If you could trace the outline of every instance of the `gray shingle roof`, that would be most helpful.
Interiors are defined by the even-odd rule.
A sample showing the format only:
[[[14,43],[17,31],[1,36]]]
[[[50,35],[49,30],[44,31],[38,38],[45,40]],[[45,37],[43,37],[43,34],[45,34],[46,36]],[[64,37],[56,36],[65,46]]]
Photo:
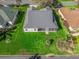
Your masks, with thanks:
[[[7,15],[10,19],[10,21],[12,21],[15,15],[15,14],[19,11],[11,7],[0,7],[0,9],[2,9]]]
[[[51,10],[29,10],[28,13],[29,14],[25,16],[28,16],[25,18],[29,18],[25,20],[28,20],[26,22],[28,23],[24,26],[27,28],[57,28],[56,24],[53,22],[54,18],[53,20],[53,15]]]
[[[35,3],[30,0],[21,0],[21,4],[38,4],[36,3]]]
[[[0,4],[16,4],[16,0],[0,0]]]
[[[3,18],[0,16],[0,24],[1,26],[4,22]]]
[[[5,5],[17,4],[16,0],[0,0],[0,4],[7,4]],[[21,3],[19,4],[36,4],[34,3],[30,0],[21,0]]]
[[[6,7],[0,6],[0,25],[3,25],[7,23],[5,22],[11,21],[13,24],[15,20],[14,17],[16,17],[16,16],[18,12],[19,11],[10,7]]]

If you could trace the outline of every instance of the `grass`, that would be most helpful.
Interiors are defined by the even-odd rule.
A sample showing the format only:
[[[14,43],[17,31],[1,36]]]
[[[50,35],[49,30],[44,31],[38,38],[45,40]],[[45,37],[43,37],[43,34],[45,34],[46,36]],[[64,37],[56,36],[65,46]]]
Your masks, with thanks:
[[[60,0],[63,1],[75,1],[73,0]]]
[[[79,7],[76,5],[74,6],[65,6],[68,8],[72,10],[74,10]]]
[[[5,41],[1,41],[0,44],[0,54],[3,55],[7,54],[8,55],[12,55],[19,54],[20,50],[24,50],[23,49],[25,50],[27,54],[33,54],[37,53],[42,54],[46,54],[51,53],[57,55],[62,55],[67,53],[58,50],[56,46],[56,41],[59,39],[64,39],[65,40],[67,36],[67,34],[62,25],[64,24],[60,21],[58,21],[62,23],[60,23],[62,27],[59,31],[55,32],[52,32],[48,34],[50,35],[53,40],[54,38],[54,42],[51,46],[47,47],[46,44],[46,35],[43,31],[42,33],[40,32],[32,33],[34,32],[27,33],[23,31],[24,18],[24,14],[27,8],[25,5],[25,7],[21,6],[22,7],[18,7],[22,9],[19,9],[21,12],[18,17],[17,25],[17,29],[16,30],[13,34],[11,41],[11,43],[7,43],[9,44],[5,43]],[[57,20],[57,21],[61,19],[58,18],[60,16],[57,16]]]
[[[79,54],[79,36],[76,37],[77,40],[77,44],[75,46],[75,51],[74,49],[75,54]]]

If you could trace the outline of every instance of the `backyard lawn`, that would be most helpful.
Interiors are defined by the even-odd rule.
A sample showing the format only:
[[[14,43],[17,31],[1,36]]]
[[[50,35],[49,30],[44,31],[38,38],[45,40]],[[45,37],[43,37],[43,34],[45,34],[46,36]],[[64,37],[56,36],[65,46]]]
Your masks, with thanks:
[[[17,24],[17,29],[15,31],[12,35],[12,37],[9,43],[6,43],[4,40],[0,42],[0,54],[3,55],[7,54],[8,55],[24,54],[33,54],[38,53],[44,55],[42,54],[47,54],[51,53],[56,55],[60,55],[67,54],[65,52],[61,51],[58,50],[56,46],[56,43],[58,39],[61,39],[66,40],[67,36],[67,33],[65,29],[64,30],[64,25],[63,27],[62,25],[64,24],[60,23],[61,24],[62,28],[57,31],[58,32],[53,32],[49,33],[49,37],[48,38],[50,37],[51,38],[55,41],[49,46],[46,45],[47,36],[44,32],[40,33],[42,32],[32,33],[34,32],[27,33],[23,31],[24,18],[24,14],[26,11],[27,7],[25,6],[23,7],[21,7],[19,8],[21,13],[19,14],[17,23],[16,26]],[[57,20],[58,22],[58,17]]]
[[[76,37],[77,41],[77,44],[75,46],[75,51],[74,49],[75,54],[78,54],[79,56],[79,36]]]

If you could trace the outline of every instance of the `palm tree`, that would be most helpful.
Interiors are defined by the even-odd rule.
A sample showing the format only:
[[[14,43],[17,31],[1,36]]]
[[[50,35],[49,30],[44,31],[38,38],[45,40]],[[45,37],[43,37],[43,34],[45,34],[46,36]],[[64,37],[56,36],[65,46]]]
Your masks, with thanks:
[[[9,39],[12,37],[12,33],[15,31],[16,27],[17,26],[13,26],[9,28],[6,27],[1,29],[0,30],[0,41],[4,40]]]

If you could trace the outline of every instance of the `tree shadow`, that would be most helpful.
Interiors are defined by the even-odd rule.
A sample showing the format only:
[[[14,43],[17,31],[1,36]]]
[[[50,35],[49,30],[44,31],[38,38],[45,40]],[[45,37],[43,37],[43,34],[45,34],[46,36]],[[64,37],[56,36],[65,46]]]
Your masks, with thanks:
[[[24,12],[22,11],[18,11],[17,19],[15,20],[17,20],[16,23],[17,24],[21,23],[23,19],[24,15]]]
[[[55,10],[53,10],[53,13],[58,26],[58,30],[62,29],[62,26],[60,21],[61,19]]]

